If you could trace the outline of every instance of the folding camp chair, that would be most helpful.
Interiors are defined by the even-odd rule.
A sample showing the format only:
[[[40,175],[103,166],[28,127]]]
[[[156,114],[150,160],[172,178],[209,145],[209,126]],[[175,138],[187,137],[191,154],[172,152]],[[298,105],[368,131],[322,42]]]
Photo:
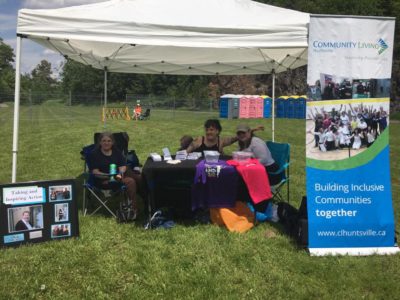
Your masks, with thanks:
[[[85,216],[88,212],[91,202],[97,202],[97,207],[92,210],[89,214],[91,215],[103,208],[109,212],[115,219],[117,216],[108,204],[113,198],[122,196],[124,200],[122,201],[120,206],[127,206],[129,201],[126,192],[125,186],[119,182],[112,183],[109,189],[105,189],[96,185],[95,182],[95,176],[89,171],[92,169],[90,163],[90,156],[95,149],[96,145],[98,144],[101,133],[95,133],[94,138],[95,143],[82,148],[81,157],[84,161],[84,171],[85,177],[83,187],[84,185],[83,198],[83,211]],[[128,152],[128,145],[129,137],[126,132],[122,132],[118,133],[112,133],[115,141],[114,146],[120,150],[125,157]]]
[[[145,120],[150,119],[150,108],[147,108],[145,112],[144,113],[140,115],[140,120]]]
[[[289,202],[290,196],[289,182],[290,174],[289,170],[290,160],[290,144],[286,143],[278,143],[270,141],[266,142],[268,148],[270,151],[273,158],[280,168],[274,172],[269,172],[269,174],[274,175],[281,175],[281,181],[275,185],[271,186],[271,191],[273,195],[272,200],[277,201],[285,201],[285,198],[282,193],[282,190],[285,185],[287,186],[287,190],[286,194],[287,196],[286,201]]]

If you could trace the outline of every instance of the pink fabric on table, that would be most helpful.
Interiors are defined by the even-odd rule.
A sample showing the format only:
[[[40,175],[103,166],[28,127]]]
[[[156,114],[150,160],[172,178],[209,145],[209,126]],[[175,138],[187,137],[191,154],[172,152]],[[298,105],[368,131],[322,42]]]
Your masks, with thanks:
[[[260,203],[260,202],[272,197],[268,176],[265,167],[256,159],[250,159],[245,162],[238,162],[234,160],[228,160],[227,164],[235,166],[237,171],[242,177],[248,189],[251,198],[254,204]]]

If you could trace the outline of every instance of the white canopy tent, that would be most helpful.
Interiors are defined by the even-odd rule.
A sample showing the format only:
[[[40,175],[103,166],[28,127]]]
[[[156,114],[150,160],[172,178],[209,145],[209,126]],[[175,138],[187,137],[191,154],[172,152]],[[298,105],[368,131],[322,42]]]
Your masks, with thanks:
[[[276,73],[299,67],[307,63],[307,41],[309,14],[263,4],[247,0],[111,0],[99,3],[58,9],[35,10],[23,9],[18,13],[14,124],[12,182],[16,182],[16,174],[18,143],[21,38],[28,38],[46,47],[58,52],[65,57],[105,71],[105,77],[108,72],[184,75],[216,75],[273,74],[274,83]],[[271,130],[274,138],[274,120]]]

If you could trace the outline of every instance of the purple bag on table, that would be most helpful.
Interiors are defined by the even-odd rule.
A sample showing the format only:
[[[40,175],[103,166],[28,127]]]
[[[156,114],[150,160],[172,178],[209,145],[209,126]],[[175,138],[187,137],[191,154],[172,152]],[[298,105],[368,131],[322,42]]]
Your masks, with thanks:
[[[234,207],[237,195],[238,175],[234,167],[229,165],[224,161],[220,161],[216,163],[208,163],[203,160],[196,165],[196,172],[192,189],[192,210],[195,210],[199,208],[213,208]]]

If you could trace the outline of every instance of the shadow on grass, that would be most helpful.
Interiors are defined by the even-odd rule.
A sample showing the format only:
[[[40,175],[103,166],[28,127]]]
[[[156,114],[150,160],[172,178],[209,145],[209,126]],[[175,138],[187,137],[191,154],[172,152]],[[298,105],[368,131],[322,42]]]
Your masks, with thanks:
[[[209,210],[200,209],[193,212],[191,208],[190,194],[190,190],[180,190],[181,195],[177,195],[177,190],[174,190],[174,197],[167,197],[168,193],[163,192],[164,196],[162,201],[157,203],[157,206],[152,208],[150,214],[146,195],[137,195],[139,213],[136,220],[131,223],[135,226],[144,228],[149,221],[151,216],[157,211],[161,211],[162,216],[167,220],[172,221],[176,224],[188,227],[211,224]],[[267,222],[269,228],[265,233],[265,238],[273,238],[277,235],[282,235],[288,237],[292,245],[299,250],[305,249],[307,245],[298,235],[291,232],[287,225],[280,222]],[[89,191],[83,187],[84,181],[86,175],[83,173],[75,179],[76,183],[76,196],[78,209],[83,213],[83,196],[85,191],[87,211],[88,216],[101,204],[91,195]],[[124,200],[122,192],[106,204],[114,213],[117,210],[120,202]],[[113,218],[109,212],[103,206],[95,212],[96,215]],[[259,226],[263,223],[256,222],[255,226]]]
[[[83,173],[75,178],[75,195],[77,203],[78,210],[80,210],[82,215],[90,216],[93,215],[98,215],[103,217],[114,218],[107,209],[102,206],[100,202],[96,199],[84,185],[87,174]],[[137,196],[137,202],[139,213],[136,220],[134,222],[137,226],[141,226],[148,222],[148,218],[147,201],[143,200],[144,196],[143,198],[139,193]],[[124,193],[118,193],[112,197],[108,200],[107,205],[111,211],[115,213],[118,209],[121,202],[125,200],[124,197]],[[84,208],[84,201],[86,206]]]

